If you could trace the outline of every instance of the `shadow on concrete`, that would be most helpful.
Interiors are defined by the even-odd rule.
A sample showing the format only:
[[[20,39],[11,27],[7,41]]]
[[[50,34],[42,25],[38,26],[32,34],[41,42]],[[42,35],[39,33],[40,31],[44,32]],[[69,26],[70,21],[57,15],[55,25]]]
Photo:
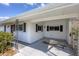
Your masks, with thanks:
[[[50,56],[57,56],[58,54],[53,53],[55,52],[49,51],[54,47],[55,47],[60,50],[62,50],[62,51],[67,53],[71,55],[73,55],[70,53],[72,53],[71,49],[67,47],[66,47],[63,49],[62,47],[54,45],[45,44],[43,41],[43,39],[40,40],[35,42],[31,44],[28,44],[24,42],[19,41],[18,47],[20,48],[18,49],[21,49],[27,46],[41,51]]]

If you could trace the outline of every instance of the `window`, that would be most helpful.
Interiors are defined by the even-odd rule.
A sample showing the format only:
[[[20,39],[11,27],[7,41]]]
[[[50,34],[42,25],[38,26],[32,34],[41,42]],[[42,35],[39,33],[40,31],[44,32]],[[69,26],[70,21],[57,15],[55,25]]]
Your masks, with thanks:
[[[23,30],[23,25],[22,24],[18,26],[18,30],[21,31]]]
[[[50,26],[50,31],[52,31],[52,26]]]
[[[38,31],[41,31],[42,27],[41,29],[41,26],[38,26]]]
[[[22,23],[24,24],[14,25],[16,24],[11,25],[11,32],[13,33],[15,30],[22,31],[26,32],[26,23]]]
[[[13,25],[11,25],[11,32],[13,33],[15,30],[15,24]]]
[[[61,26],[47,26],[47,31],[58,31],[62,32],[63,30],[63,25],[59,25]]]
[[[59,31],[59,26],[55,26],[55,31]]]
[[[59,26],[47,26],[47,31],[59,31]]]
[[[55,26],[50,26],[50,31],[54,31],[55,30]]]
[[[36,24],[36,32],[41,31],[43,31],[43,25],[40,25]]]

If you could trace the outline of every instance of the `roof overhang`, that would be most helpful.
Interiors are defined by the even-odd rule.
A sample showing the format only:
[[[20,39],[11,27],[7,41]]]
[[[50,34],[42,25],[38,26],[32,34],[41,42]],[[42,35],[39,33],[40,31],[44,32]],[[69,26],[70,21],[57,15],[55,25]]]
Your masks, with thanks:
[[[48,20],[53,19],[51,20],[56,19],[60,19],[64,18],[62,19],[66,18],[77,17],[78,19],[79,14],[78,16],[79,12],[79,4],[70,4],[64,3],[66,4],[59,3],[61,4],[49,4],[46,8],[38,9],[33,10],[22,14],[15,17],[13,17],[2,22],[4,23],[13,22],[17,19],[19,19],[19,21],[26,21],[35,22],[40,21],[44,21],[48,19]]]

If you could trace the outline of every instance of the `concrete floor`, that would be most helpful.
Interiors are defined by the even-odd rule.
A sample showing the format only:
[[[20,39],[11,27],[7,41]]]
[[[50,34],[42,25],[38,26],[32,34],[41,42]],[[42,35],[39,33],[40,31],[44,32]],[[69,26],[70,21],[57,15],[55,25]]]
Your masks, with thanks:
[[[18,45],[19,49],[19,52],[13,56],[72,56],[73,55],[72,51],[69,47],[65,47],[64,49],[59,46],[48,45],[48,44],[43,43],[43,41],[41,40],[39,41],[38,41],[30,45],[26,44],[22,43],[24,44],[19,43]]]

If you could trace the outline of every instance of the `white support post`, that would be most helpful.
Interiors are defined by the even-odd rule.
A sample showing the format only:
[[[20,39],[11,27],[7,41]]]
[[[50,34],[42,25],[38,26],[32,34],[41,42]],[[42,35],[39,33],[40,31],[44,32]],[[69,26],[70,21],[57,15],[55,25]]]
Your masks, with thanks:
[[[18,51],[18,27],[19,21],[20,20],[16,19],[15,27],[15,31],[16,35],[15,36],[15,47],[17,53]]]

